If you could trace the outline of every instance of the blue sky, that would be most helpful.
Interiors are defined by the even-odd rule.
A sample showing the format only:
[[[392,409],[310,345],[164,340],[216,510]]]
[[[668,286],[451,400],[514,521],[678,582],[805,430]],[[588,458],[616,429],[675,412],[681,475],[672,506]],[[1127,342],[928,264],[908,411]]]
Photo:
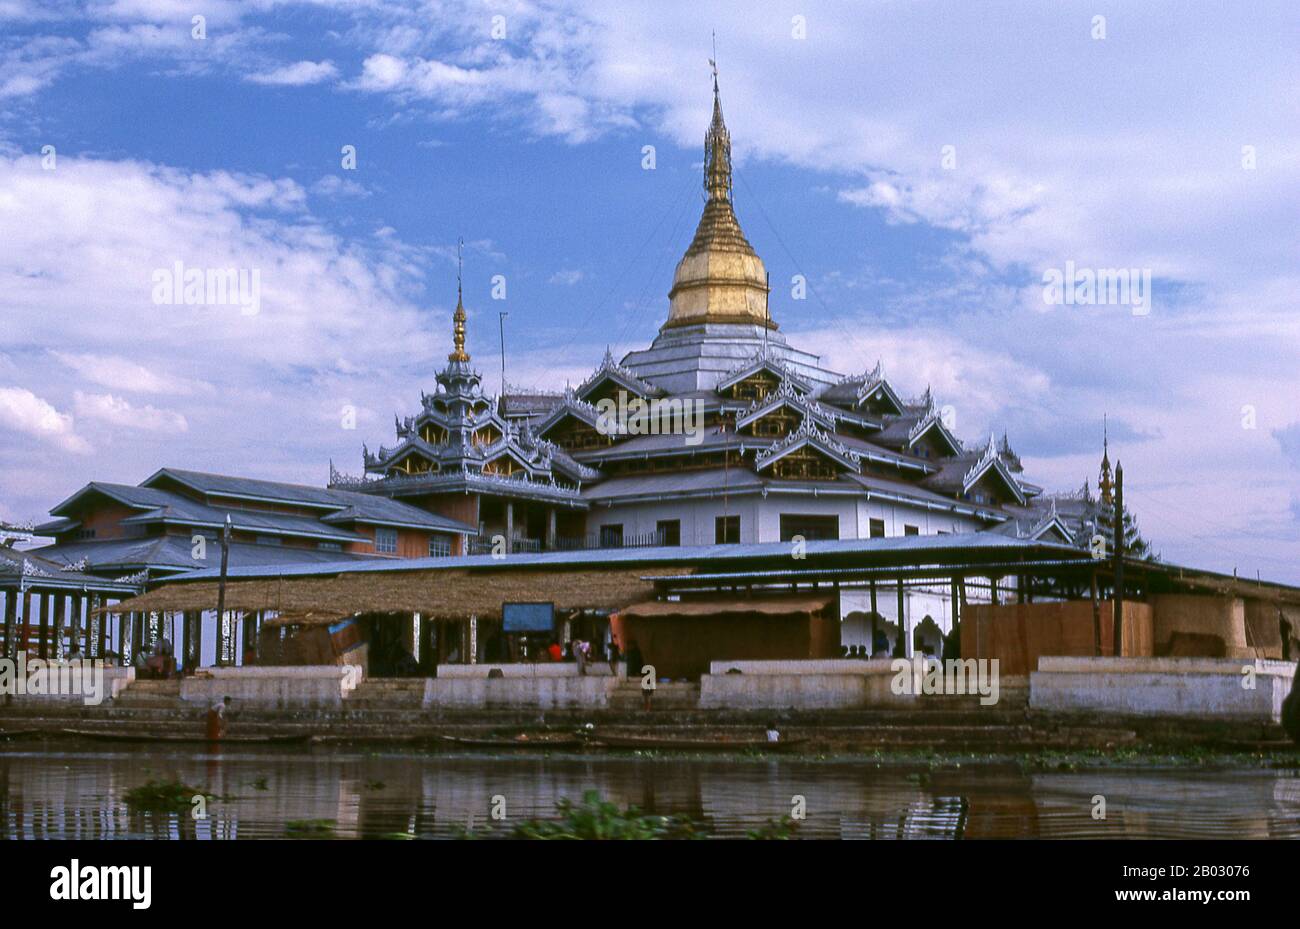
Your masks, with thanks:
[[[1095,476],[1103,412],[1142,528],[1167,559],[1300,582],[1300,225],[1300,14],[1291,3],[830,3],[329,2],[116,0],[78,4],[0,1],[0,450],[0,518],[36,518],[89,479],[137,482],[163,464],[322,483],[330,461],[357,472],[361,445],[391,441],[392,414],[412,412],[448,352],[457,238],[463,237],[471,351],[494,391],[499,373],[497,311],[507,311],[509,381],[554,390],[586,376],[605,351],[644,347],[665,317],[671,273],[698,220],[703,133],[708,121],[710,32],[716,29],[723,101],[738,164],[736,212],[773,278],[772,314],[790,339],[846,373],[883,361],[902,393],[933,389],[969,442],[1005,427],[1034,480],[1064,490]],[[188,266],[258,268],[262,310],[155,305],[149,275],[180,260]],[[1155,300],[1146,317],[1121,306],[1046,305],[1041,276],[1070,262],[1080,267],[1151,269]],[[791,299],[792,275],[808,277],[808,299]],[[505,276],[506,300],[491,299],[492,276]],[[342,168],[342,146],[356,146],[356,169]],[[644,146],[655,147],[655,170],[642,169]],[[356,429],[344,428],[343,407],[356,408]]]

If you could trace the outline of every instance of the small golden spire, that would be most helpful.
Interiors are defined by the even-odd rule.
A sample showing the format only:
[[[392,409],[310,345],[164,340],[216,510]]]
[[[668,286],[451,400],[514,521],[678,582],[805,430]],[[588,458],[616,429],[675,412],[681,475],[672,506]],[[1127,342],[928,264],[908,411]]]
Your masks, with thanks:
[[[467,317],[463,304],[463,289],[462,285],[463,267],[462,251],[463,247],[463,238],[458,243],[458,301],[453,317],[454,324],[453,329],[454,351],[448,357],[449,362],[468,362],[471,358],[465,350],[466,322]]]
[[[705,153],[706,159],[704,188],[708,191],[709,199],[730,200],[732,191],[731,140],[722,114],[718,81],[718,71],[715,58],[711,58],[709,62],[712,69],[714,101],[712,119],[705,139]]]

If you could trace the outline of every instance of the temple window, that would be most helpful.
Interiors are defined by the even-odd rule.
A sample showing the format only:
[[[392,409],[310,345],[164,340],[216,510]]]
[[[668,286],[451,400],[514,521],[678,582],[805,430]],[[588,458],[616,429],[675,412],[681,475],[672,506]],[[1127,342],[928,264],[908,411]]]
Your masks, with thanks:
[[[820,455],[801,449],[782,458],[773,464],[772,472],[776,477],[786,479],[835,479],[838,473],[836,466]]]

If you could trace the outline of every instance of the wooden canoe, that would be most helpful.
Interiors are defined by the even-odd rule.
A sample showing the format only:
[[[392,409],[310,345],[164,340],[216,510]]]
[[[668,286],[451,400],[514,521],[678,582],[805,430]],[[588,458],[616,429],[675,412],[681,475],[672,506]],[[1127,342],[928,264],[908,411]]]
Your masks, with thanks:
[[[585,740],[575,736],[518,738],[490,737],[483,738],[442,735],[436,738],[441,743],[465,747],[503,749],[535,749],[575,748],[585,744]]]
[[[62,729],[61,734],[97,741],[129,743],[186,744],[212,746],[233,745],[278,745],[307,744],[315,739],[314,734],[301,734],[254,736],[227,736],[219,740],[210,740],[202,736],[190,736],[165,734],[131,733]]]
[[[765,737],[761,738],[727,740],[723,739],[701,739],[653,736],[634,736],[595,734],[589,740],[594,744],[608,747],[647,750],[717,752],[754,750],[763,751],[784,751],[805,743],[805,738],[785,738],[777,742],[768,741]]]

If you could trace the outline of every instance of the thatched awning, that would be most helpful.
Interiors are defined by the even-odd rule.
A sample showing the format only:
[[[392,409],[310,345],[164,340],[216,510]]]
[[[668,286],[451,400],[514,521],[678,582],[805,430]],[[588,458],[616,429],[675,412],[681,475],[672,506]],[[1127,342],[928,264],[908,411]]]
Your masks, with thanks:
[[[797,596],[787,597],[740,598],[723,601],[650,601],[637,603],[619,611],[620,618],[698,617],[723,616],[755,614],[773,616],[805,615],[820,612],[835,598],[827,596]]]
[[[225,609],[242,612],[264,611],[326,614],[339,617],[365,613],[419,613],[430,618],[499,618],[504,602],[552,602],[558,610],[593,609],[617,610],[653,596],[654,584],[641,580],[645,568],[550,569],[443,569],[352,572],[328,576],[260,579],[230,579],[226,585]],[[111,613],[216,610],[218,584],[214,581],[191,582],[177,581],[112,606]],[[666,569],[678,575],[692,572],[687,566]]]

